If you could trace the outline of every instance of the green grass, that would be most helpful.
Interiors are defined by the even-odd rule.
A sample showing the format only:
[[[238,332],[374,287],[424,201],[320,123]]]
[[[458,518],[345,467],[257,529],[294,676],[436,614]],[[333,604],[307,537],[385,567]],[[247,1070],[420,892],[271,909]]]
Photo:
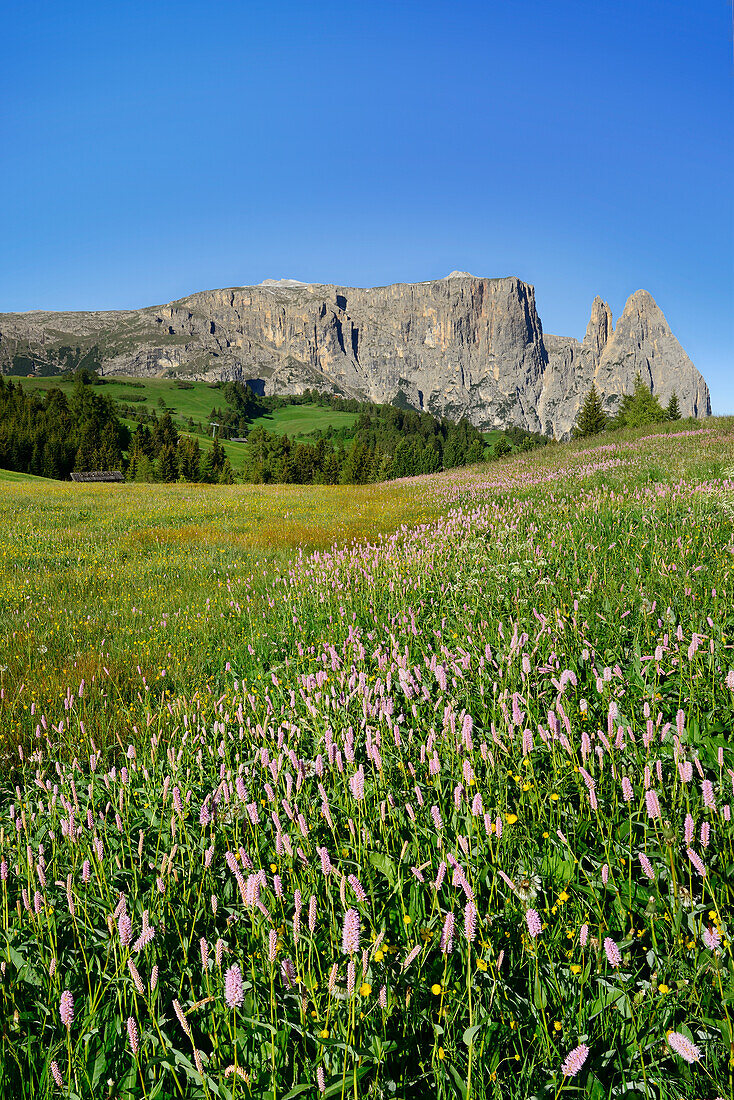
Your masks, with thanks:
[[[172,379],[135,379],[107,376],[105,385],[98,387],[98,392],[121,404],[131,403],[142,408],[146,406],[160,416],[164,408],[158,403],[162,400],[175,418],[182,421],[190,417],[208,432],[212,408],[227,408],[222,390],[204,382],[192,382],[192,389],[179,389]],[[330,425],[336,427],[351,427],[357,414],[336,411],[317,405],[294,406],[274,410],[254,421],[253,426],[260,426],[279,435],[304,436],[315,430],[321,431]],[[58,388],[70,395],[73,389],[73,382],[52,377],[12,379],[31,389],[44,390]],[[129,385],[131,381],[137,384],[133,387]],[[145,402],[137,401],[144,396]]]
[[[317,405],[294,405],[283,408],[279,408],[252,421],[252,428],[261,427],[277,435],[287,435],[293,438],[304,437],[315,431],[323,431],[330,426],[337,428],[351,428],[357,418],[357,414],[333,410]]]
[[[222,391],[204,382],[194,382],[191,389],[179,389],[173,380],[161,379],[145,379],[110,376],[105,379],[105,384],[97,388],[97,392],[119,403],[128,403],[130,398],[135,398],[134,404],[145,404],[159,415],[164,411],[158,402],[162,398],[166,407],[182,420],[190,417],[208,427],[212,408],[225,406]],[[29,388],[40,390],[59,388],[68,394],[73,390],[73,381],[52,377],[36,378],[13,378]],[[145,398],[145,403],[136,401],[141,396]],[[131,381],[137,384],[133,387],[129,385]]]
[[[734,824],[731,820],[734,710],[732,485],[721,480],[734,458],[734,419],[715,419],[703,425],[645,429],[560,445],[445,474],[366,487],[8,484],[0,497],[1,962],[0,1095],[24,1098],[81,1097],[290,1098],[345,1097],[454,1100],[687,1099],[734,1095],[730,1056],[734,1001]],[[64,990],[74,994],[74,1015],[65,1028],[58,1010]],[[566,1057],[579,1046],[578,1076],[563,1075]]]
[[[5,482],[23,482],[27,481],[42,482],[47,482],[48,479],[29,474],[8,470],[0,469],[0,481]]]

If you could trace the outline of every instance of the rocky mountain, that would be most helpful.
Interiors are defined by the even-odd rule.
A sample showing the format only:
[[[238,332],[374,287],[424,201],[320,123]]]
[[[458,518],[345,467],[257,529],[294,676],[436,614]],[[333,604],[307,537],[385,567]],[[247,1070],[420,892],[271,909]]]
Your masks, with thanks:
[[[664,404],[675,389],[683,416],[711,414],[707,384],[675,339],[662,312],[647,291],[637,291],[629,299],[615,329],[609,306],[596,297],[584,341],[544,334],[535,303],[534,288],[514,277],[490,279],[455,271],[442,280],[366,289],[268,279],[260,285],[197,293],[167,305],[129,311],[63,313],[39,312],[0,315],[0,371],[48,371],[68,360],[69,349],[94,350],[104,373],[146,376],[176,375],[191,379],[247,381],[266,394],[299,393],[308,388],[412,406],[457,419],[464,416],[481,429],[513,425],[559,437],[567,436],[590,385],[595,383],[609,412],[614,412],[622,394],[631,390],[638,372]]]

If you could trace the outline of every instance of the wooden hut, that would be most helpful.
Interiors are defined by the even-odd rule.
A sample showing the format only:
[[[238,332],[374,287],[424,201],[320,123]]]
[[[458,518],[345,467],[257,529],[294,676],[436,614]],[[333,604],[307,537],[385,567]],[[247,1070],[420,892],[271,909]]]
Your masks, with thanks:
[[[72,481],[77,482],[98,482],[119,483],[124,482],[124,477],[121,471],[117,470],[109,470],[105,471],[84,471],[72,472],[70,476]]]

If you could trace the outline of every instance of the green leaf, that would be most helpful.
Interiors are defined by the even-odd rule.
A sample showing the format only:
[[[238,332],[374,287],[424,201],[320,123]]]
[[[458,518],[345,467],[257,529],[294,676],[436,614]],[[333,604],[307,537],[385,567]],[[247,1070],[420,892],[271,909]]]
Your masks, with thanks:
[[[397,882],[397,876],[396,867],[392,859],[383,853],[379,852],[369,852],[369,860],[372,865],[387,878],[392,888],[395,889]]]
[[[466,1046],[470,1046],[472,1043],[476,1035],[484,1025],[481,1022],[466,1029],[463,1035],[463,1041]]]

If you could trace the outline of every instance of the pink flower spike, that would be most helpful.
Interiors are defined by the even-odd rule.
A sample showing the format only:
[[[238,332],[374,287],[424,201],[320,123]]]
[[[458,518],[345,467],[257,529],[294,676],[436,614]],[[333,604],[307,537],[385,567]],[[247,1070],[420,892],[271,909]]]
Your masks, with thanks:
[[[622,959],[621,953],[618,946],[610,937],[606,937],[604,941],[604,949],[611,967],[617,968],[621,965]]]
[[[579,1073],[586,1061],[589,1053],[589,1048],[584,1044],[580,1044],[569,1053],[561,1067],[561,1071],[564,1077],[574,1077]]]
[[[71,1026],[74,1018],[74,1004],[73,997],[70,991],[64,990],[61,996],[59,1010],[62,1024],[69,1030]]]
[[[139,1049],[139,1042],[137,1024],[133,1017],[129,1017],[127,1021],[127,1028],[130,1045],[133,1055],[137,1057]]]
[[[225,999],[228,1007],[233,1009],[242,1005],[244,1000],[244,994],[242,976],[239,966],[235,964],[228,968],[225,974]]]
[[[356,909],[350,908],[345,915],[343,926],[342,939],[342,950],[344,954],[356,954],[359,950],[360,924],[359,912]]]
[[[536,910],[531,908],[526,911],[526,922],[529,934],[533,938],[537,938],[542,931],[542,922]]]
[[[701,1057],[701,1050],[685,1036],[678,1032],[670,1031],[667,1036],[667,1041],[672,1050],[686,1061],[692,1064],[700,1061]]]
[[[709,950],[713,951],[717,950],[721,943],[721,936],[717,929],[713,927],[707,927],[703,932],[702,937],[704,944]]]

